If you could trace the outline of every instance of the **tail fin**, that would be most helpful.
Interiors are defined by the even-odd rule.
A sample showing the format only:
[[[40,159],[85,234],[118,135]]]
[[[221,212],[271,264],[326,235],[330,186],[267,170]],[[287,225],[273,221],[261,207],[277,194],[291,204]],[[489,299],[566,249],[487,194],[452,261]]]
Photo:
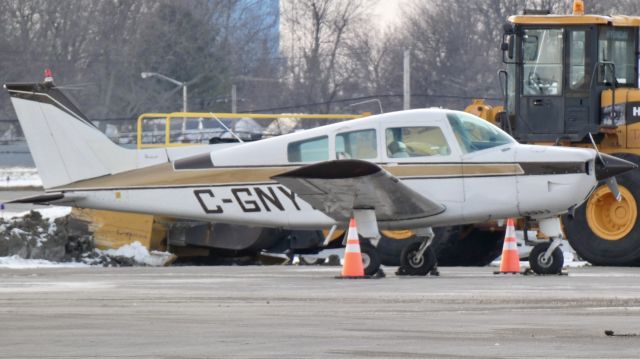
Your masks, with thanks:
[[[136,168],[136,150],[128,150],[115,144],[86,118],[68,98],[50,82],[40,84],[8,84],[4,86],[8,91],[37,168],[46,189],[55,187],[85,179],[93,178]]]

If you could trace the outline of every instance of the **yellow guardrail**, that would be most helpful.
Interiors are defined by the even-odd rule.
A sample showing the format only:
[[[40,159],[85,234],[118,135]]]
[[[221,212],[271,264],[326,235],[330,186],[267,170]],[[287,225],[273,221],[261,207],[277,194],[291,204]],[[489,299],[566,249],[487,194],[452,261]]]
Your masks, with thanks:
[[[261,119],[271,119],[275,120],[283,118],[310,119],[340,119],[345,120],[361,118],[371,115],[370,113],[363,113],[358,115],[348,114],[262,114],[240,113],[214,113],[192,112],[176,112],[172,113],[146,113],[139,116],[137,120],[137,149],[148,148],[154,148],[188,146],[198,145],[193,143],[171,142],[171,123],[173,119],[180,119],[184,120],[189,118],[206,119],[204,118],[215,119],[240,119],[244,118]],[[143,126],[144,122],[151,120],[164,120],[164,130],[159,132],[164,134],[164,143],[143,143],[143,134],[144,136]]]

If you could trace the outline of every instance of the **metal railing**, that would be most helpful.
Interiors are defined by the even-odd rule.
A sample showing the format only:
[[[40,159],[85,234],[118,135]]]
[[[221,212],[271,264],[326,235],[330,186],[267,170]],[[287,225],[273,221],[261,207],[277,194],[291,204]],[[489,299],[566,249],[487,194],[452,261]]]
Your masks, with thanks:
[[[210,138],[229,136],[226,138],[235,137],[239,134],[251,137],[255,132],[245,133],[234,128],[234,133],[220,121],[227,121],[231,123],[245,119],[251,119],[255,121],[269,121],[268,125],[259,127],[266,129],[270,127],[279,129],[279,133],[273,131],[261,134],[260,138],[273,136],[290,132],[295,129],[290,128],[284,131],[279,120],[289,119],[289,128],[293,122],[295,128],[303,120],[313,120],[324,121],[328,123],[360,118],[370,115],[370,113],[356,114],[249,114],[227,113],[180,112],[172,113],[146,113],[139,116],[137,120],[136,140],[138,149],[186,146],[190,146],[209,143]],[[320,123],[311,123],[312,128]]]

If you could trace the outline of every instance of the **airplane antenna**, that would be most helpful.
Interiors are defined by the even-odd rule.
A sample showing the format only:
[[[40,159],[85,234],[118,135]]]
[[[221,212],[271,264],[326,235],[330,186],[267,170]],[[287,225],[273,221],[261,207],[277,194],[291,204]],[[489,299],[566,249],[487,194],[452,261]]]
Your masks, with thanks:
[[[214,113],[210,112],[208,113],[227,131],[235,138],[241,143],[244,143],[244,141],[233,131],[224,124]]]
[[[606,161],[604,159],[601,155],[599,150],[598,149],[594,139],[591,133],[589,132],[588,134],[593,147],[594,147],[595,150],[597,155],[602,163],[605,165],[606,165]]]

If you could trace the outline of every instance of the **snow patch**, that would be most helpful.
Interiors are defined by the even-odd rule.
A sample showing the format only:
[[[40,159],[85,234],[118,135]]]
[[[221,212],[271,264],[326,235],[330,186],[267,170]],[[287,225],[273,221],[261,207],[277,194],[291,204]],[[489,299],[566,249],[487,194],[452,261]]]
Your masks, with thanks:
[[[53,262],[47,260],[37,259],[25,259],[16,255],[5,257],[0,257],[0,268],[20,269],[43,268],[71,268],[88,267],[88,265],[84,263],[70,262],[61,263]]]
[[[34,211],[39,212],[43,218],[48,219],[52,221],[58,218],[66,216],[70,214],[72,209],[71,207],[51,206],[46,208],[34,209]],[[28,214],[30,211],[19,212],[1,211],[0,217],[6,220],[9,220],[18,217],[22,217]],[[52,230],[55,231],[55,228]]]
[[[23,230],[18,228],[14,228],[9,232],[12,234],[18,236],[22,234],[28,233]]]
[[[137,263],[152,266],[164,266],[174,255],[167,252],[153,251],[149,252],[147,248],[137,241],[130,244],[125,245],[117,249],[100,250],[96,249],[95,251],[101,254],[111,257],[123,257],[130,258]]]
[[[42,187],[42,181],[38,173],[36,168],[18,167],[9,167],[7,168],[0,168],[0,188],[27,187]]]

